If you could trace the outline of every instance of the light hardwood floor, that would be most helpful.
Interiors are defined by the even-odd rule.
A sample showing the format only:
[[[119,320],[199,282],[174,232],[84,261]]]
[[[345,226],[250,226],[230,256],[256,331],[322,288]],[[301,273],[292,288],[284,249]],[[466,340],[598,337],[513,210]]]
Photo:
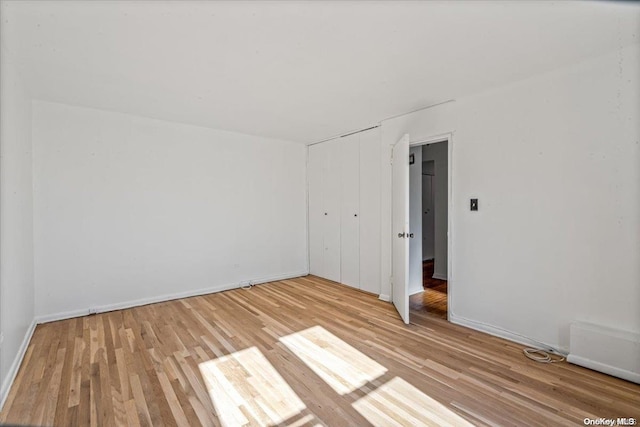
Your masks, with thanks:
[[[308,425],[464,425],[467,421],[476,425],[583,425],[583,418],[640,417],[640,386],[566,363],[541,365],[523,357],[522,346],[422,314],[415,314],[416,324],[403,325],[391,305],[371,296],[314,276],[259,285],[250,290],[237,290],[38,325],[0,418],[0,422],[34,425],[238,425],[242,424],[303,426]]]

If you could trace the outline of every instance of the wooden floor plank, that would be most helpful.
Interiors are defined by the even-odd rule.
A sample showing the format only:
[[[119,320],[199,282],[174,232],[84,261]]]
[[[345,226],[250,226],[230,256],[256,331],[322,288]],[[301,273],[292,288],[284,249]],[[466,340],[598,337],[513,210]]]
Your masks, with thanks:
[[[278,420],[284,425],[425,425],[470,423],[476,425],[582,425],[584,418],[640,417],[640,386],[569,364],[538,364],[524,357],[520,345],[446,322],[439,312],[432,313],[419,307],[425,300],[413,299],[412,325],[402,324],[393,306],[369,295],[321,278],[308,276],[258,286],[245,291],[240,289],[40,325],[36,329],[0,417],[0,422],[33,425],[222,425],[224,419],[246,420],[248,424],[262,425]],[[217,361],[216,370],[204,371],[208,365]]]

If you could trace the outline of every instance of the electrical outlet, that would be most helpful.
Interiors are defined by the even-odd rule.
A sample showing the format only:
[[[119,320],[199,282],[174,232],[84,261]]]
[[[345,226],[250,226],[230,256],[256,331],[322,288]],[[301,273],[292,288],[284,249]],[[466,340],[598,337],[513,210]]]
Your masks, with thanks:
[[[89,316],[90,315],[93,315],[98,313],[98,309],[95,307],[90,307],[88,311]]]

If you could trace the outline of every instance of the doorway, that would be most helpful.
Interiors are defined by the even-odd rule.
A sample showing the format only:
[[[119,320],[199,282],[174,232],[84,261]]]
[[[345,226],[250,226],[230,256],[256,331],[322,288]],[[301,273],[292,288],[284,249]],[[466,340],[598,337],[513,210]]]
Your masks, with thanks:
[[[409,300],[410,316],[416,320],[425,316],[448,319],[448,244],[449,190],[449,144],[448,139],[430,142],[412,144],[410,150],[409,181],[409,231],[417,238],[411,239],[409,246]]]

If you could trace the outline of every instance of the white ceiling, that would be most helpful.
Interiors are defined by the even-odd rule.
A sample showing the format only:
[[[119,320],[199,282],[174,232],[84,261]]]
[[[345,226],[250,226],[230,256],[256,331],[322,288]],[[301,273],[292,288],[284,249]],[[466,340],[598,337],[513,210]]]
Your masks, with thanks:
[[[639,42],[640,5],[615,2],[402,2],[392,1],[316,2],[86,1],[38,1],[30,2],[2,2],[2,45],[22,65],[35,98],[136,114],[144,116],[308,143],[370,125],[389,117],[537,74]]]

